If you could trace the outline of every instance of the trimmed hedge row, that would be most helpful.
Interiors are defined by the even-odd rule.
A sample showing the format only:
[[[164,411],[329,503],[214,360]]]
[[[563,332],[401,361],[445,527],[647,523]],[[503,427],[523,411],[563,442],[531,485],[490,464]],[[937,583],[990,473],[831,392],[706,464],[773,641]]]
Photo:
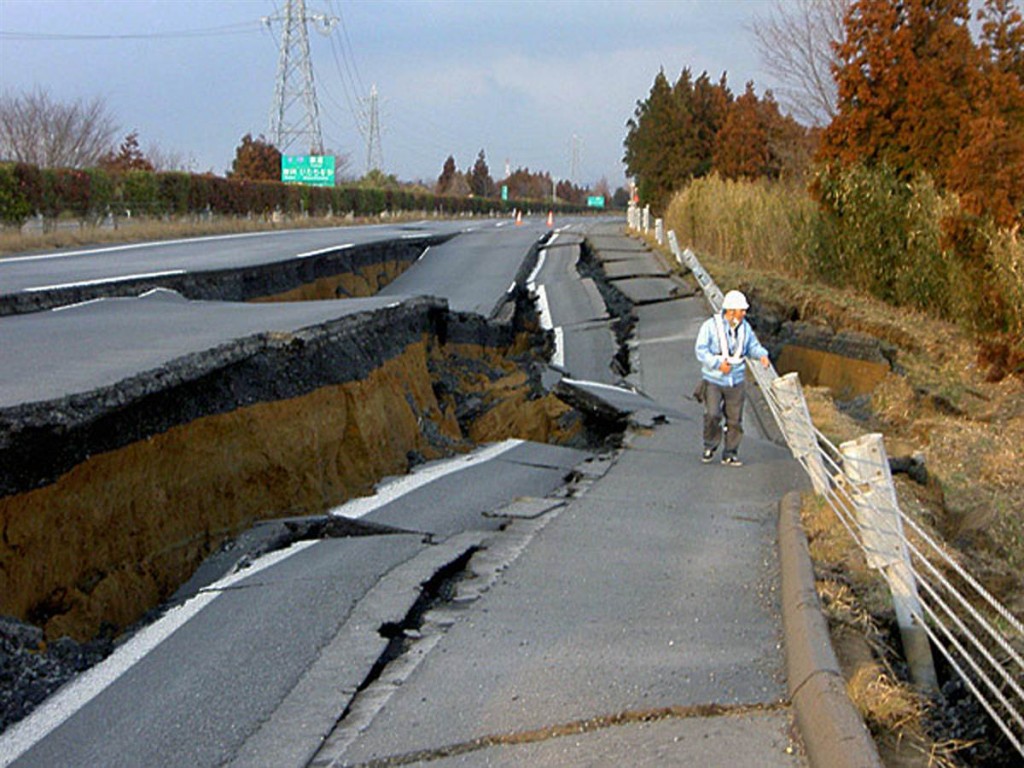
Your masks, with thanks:
[[[363,188],[358,186],[316,187],[269,181],[234,180],[207,174],[137,171],[114,173],[99,169],[44,169],[21,163],[0,163],[0,222],[17,226],[37,214],[50,221],[67,214],[84,222],[98,220],[108,215],[143,215],[156,216],[210,213],[233,216],[267,215],[277,211],[287,215],[342,213],[350,212],[358,216],[398,211],[435,210],[445,214],[507,212],[530,205],[530,201],[504,201],[487,198],[448,197],[413,191]],[[533,200],[535,207],[552,208],[561,212],[580,212],[584,207]]]

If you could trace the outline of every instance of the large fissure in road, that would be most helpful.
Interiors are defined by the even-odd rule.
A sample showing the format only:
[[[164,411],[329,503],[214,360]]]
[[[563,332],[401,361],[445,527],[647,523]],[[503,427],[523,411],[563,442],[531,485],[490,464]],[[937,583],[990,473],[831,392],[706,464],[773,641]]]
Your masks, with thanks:
[[[477,317],[448,313],[437,299],[414,299],[382,312],[354,316],[292,336],[250,339],[238,359],[191,360],[191,376],[180,370],[173,386],[163,389],[146,382],[128,382],[120,392],[94,393],[94,402],[50,404],[50,424],[36,404],[12,430],[13,414],[5,413],[0,511],[0,612],[40,625],[48,637],[90,638],[102,630],[127,626],[169,595],[220,542],[262,518],[320,513],[344,500],[369,493],[380,478],[406,472],[413,464],[470,449],[474,444],[511,437],[567,444],[583,441],[582,418],[540,386],[540,364],[532,350],[543,346],[543,336],[524,326],[499,326]]]
[[[0,617],[0,658],[5,658],[0,728],[20,718],[68,676],[105,656],[119,632],[142,621],[180,588],[210,555],[261,520],[315,516],[347,500],[370,493],[381,478],[402,474],[419,463],[470,450],[477,444],[514,438],[581,447],[603,445],[616,425],[599,425],[549,392],[541,381],[552,344],[551,334],[541,330],[531,296],[520,286],[510,293],[496,320],[451,311],[441,299],[415,298],[306,327],[293,333],[262,333],[174,360],[164,366],[91,391],[57,400],[0,408]],[[380,263],[360,263],[355,273],[315,274],[296,286],[294,275],[261,289],[248,282],[249,293],[289,300],[371,294],[405,267],[389,266],[394,250],[383,248]]]

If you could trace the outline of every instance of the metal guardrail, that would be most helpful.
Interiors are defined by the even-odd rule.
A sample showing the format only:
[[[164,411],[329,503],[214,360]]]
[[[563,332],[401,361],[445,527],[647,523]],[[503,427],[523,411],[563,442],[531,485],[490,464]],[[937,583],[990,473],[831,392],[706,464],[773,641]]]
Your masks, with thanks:
[[[1024,637],[1024,625],[965,569],[953,552],[900,509],[881,434],[870,434],[835,447],[812,423],[796,373],[779,376],[773,366],[748,365],[792,453],[810,477],[815,492],[824,499],[864,553],[869,566],[879,571],[890,587],[912,680],[924,691],[934,691],[937,685],[931,649],[940,653],[1003,732],[1011,745],[1024,757],[1024,657],[1011,641],[1011,634],[1019,644]],[[720,311],[724,295],[690,249],[680,250],[674,231],[668,231],[669,247],[681,265],[692,271],[714,312]]]

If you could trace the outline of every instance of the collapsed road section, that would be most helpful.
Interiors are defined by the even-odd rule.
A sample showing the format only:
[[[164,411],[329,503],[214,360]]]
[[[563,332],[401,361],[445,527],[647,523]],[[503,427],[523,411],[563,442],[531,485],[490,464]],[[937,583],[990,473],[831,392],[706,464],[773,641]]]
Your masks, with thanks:
[[[508,436],[569,444],[580,432],[580,420],[568,406],[542,390],[525,359],[514,354],[536,346],[527,329],[448,311],[443,300],[424,298],[258,305],[192,302],[166,291],[132,299],[105,300],[46,314],[5,319],[4,370],[20,370],[23,384],[5,386],[0,426],[0,612],[41,626],[49,637],[90,638],[104,626],[125,627],[173,591],[223,539],[264,517],[317,513],[350,497],[366,494],[382,476],[405,473],[412,464],[470,448],[471,443]],[[118,352],[95,358],[97,344]]]
[[[19,621],[0,625],[1,656],[10,639],[22,648],[51,648],[81,668],[110,652],[111,638],[170,597],[205,589],[219,551],[230,569],[245,564],[243,537],[257,521],[272,550],[300,539],[358,537],[436,545],[461,518],[476,528],[496,503],[482,499],[499,491],[510,498],[536,493],[515,474],[524,469],[553,487],[563,483],[574,452],[543,459],[539,443],[591,447],[625,426],[624,413],[649,406],[639,400],[607,415],[569,380],[552,395],[541,381],[553,334],[543,331],[524,281],[538,259],[536,244],[524,258],[520,249],[512,289],[500,274],[492,319],[453,310],[444,299],[392,295],[356,300],[253,304],[195,301],[161,288],[133,298],[108,298],[0,321],[6,338],[0,376],[0,612]],[[369,519],[342,525],[322,514],[336,504],[370,493],[381,478],[509,436],[532,441],[528,459],[509,458],[473,484],[468,507],[460,512],[450,491],[441,506],[397,504]],[[18,689],[4,723],[18,718],[65,674],[43,673],[48,682]],[[452,253],[440,248],[431,256],[451,267]],[[498,517],[483,526],[505,525]]]

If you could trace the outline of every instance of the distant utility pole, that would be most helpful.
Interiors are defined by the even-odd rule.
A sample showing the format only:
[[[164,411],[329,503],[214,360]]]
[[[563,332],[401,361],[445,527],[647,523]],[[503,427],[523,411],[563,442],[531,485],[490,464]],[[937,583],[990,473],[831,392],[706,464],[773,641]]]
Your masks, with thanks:
[[[571,143],[570,180],[575,184],[579,176],[581,158],[582,140],[577,134],[573,134]]]
[[[269,125],[270,138],[275,147],[284,154],[295,143],[312,155],[323,154],[323,141],[309,47],[307,23],[311,21],[319,25],[321,33],[329,33],[339,18],[320,14],[307,15],[304,0],[285,0],[284,10],[275,16],[262,18],[263,23],[269,27],[272,22],[282,22],[282,30],[275,90]]]
[[[373,84],[370,91],[368,116],[369,122],[369,128],[367,132],[367,172],[374,170],[382,170],[383,166],[377,86]]]

